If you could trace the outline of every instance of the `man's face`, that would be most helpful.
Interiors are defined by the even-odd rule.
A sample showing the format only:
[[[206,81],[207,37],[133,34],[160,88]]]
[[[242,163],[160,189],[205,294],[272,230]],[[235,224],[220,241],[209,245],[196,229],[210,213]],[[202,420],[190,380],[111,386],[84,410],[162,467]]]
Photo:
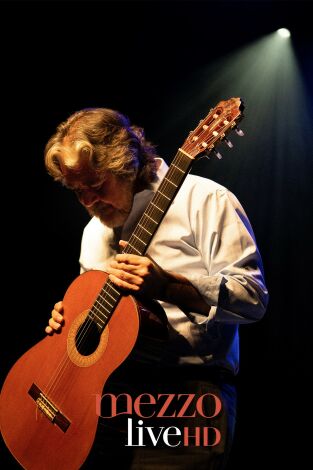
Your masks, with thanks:
[[[134,181],[130,182],[124,179],[116,177],[112,173],[106,172],[99,180],[99,175],[87,168],[78,175],[70,171],[65,174],[66,183],[69,188],[75,191],[80,202],[87,210],[91,216],[96,216],[107,226],[112,228],[123,225],[127,218],[132,208],[134,193]]]

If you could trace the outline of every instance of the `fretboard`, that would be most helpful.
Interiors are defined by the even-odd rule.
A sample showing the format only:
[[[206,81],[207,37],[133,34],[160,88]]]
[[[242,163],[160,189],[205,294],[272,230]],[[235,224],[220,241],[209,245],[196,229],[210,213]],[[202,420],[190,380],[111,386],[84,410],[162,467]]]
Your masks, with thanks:
[[[137,254],[141,256],[145,254],[153,237],[182,184],[192,165],[194,159],[181,149],[179,149],[166,174],[159,186],[154,196],[148,205],[136,226],[128,241],[127,247],[123,250],[123,253]],[[100,292],[89,314],[89,318],[97,324],[99,329],[103,330],[111,317],[122,295],[114,284],[108,279]]]

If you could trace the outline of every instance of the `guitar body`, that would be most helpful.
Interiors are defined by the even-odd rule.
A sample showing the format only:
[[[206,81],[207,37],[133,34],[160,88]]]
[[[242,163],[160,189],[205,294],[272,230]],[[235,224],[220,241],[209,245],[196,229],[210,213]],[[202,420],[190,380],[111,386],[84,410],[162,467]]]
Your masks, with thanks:
[[[122,297],[108,325],[99,336],[99,343],[95,350],[85,355],[80,353],[75,342],[78,330],[84,322],[90,308],[108,275],[101,271],[90,271],[77,277],[67,290],[64,300],[64,313],[65,321],[61,333],[46,337],[23,355],[10,370],[2,389],[0,399],[0,426],[5,443],[18,462],[28,470],[78,470],[88,455],[94,440],[98,419],[96,412],[96,394],[102,395],[102,389],[109,376],[127,357],[135,346],[139,331],[141,311],[149,312],[130,296]]]

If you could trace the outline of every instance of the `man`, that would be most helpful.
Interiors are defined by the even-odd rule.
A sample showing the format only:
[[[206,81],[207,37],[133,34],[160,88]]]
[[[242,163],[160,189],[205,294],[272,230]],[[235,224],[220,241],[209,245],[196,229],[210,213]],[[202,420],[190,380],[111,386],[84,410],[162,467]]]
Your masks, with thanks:
[[[57,132],[48,142],[45,151],[46,168],[53,178],[76,192],[79,200],[92,216],[83,233],[80,258],[81,272],[94,269],[106,271],[112,283],[123,293],[158,300],[165,310],[169,324],[169,340],[156,362],[130,360],[125,362],[104,389],[115,393],[148,394],[150,400],[165,394],[177,397],[184,394],[197,400],[198,406],[179,416],[177,407],[182,405],[178,400],[165,420],[154,415],[153,420],[137,422],[146,429],[158,429],[158,439],[133,441],[124,422],[101,419],[95,448],[99,447],[98,452],[92,452],[86,463],[86,468],[101,468],[105,461],[109,469],[114,465],[133,469],[170,468],[225,469],[234,429],[235,411],[235,392],[233,380],[239,368],[238,325],[259,320],[264,314],[267,303],[267,291],[264,283],[261,260],[250,224],[244,211],[237,199],[225,188],[212,181],[192,175],[188,175],[149,245],[146,257],[125,251],[130,235],[167,171],[166,163],[156,156],[154,147],[146,140],[142,129],[132,125],[124,115],[109,109],[86,109],[76,113],[58,127]],[[54,308],[46,330],[48,334],[61,329],[63,318],[63,304],[59,301]],[[169,438],[169,429],[175,434]],[[164,430],[162,445],[160,435]]]

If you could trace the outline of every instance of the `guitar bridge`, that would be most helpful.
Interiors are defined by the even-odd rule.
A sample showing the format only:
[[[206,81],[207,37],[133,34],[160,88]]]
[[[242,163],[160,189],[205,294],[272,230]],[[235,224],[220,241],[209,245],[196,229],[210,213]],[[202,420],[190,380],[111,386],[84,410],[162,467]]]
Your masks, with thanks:
[[[40,396],[37,398],[36,403],[38,407],[46,416],[53,423],[58,412],[58,409],[41,393],[40,392]]]
[[[70,422],[57,408],[43,392],[33,383],[28,392],[28,393],[35,401],[38,408],[47,418],[51,423],[56,424],[64,433],[69,428]]]

